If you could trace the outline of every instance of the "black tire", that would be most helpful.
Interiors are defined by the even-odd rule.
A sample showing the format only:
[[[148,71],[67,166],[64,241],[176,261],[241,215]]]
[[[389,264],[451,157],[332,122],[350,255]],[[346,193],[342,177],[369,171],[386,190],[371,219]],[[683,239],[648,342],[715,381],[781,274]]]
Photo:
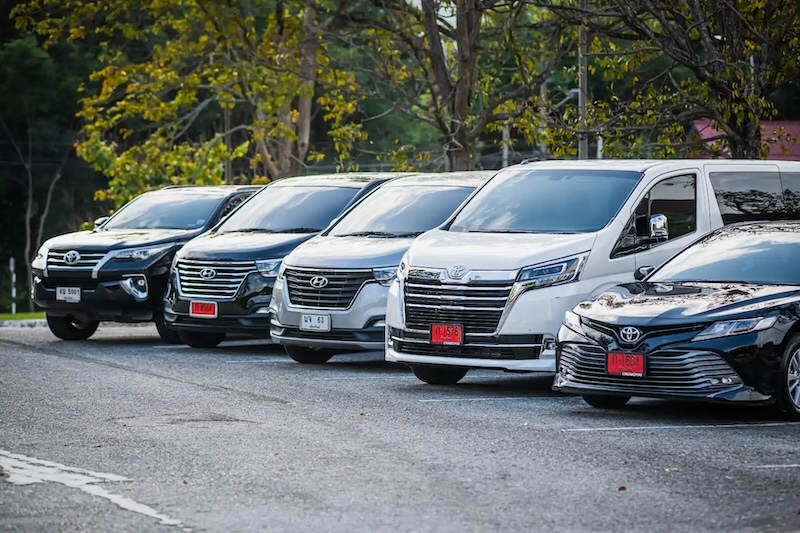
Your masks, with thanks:
[[[213,348],[217,346],[225,339],[226,333],[203,332],[179,331],[178,334],[180,341],[194,348]]]
[[[598,395],[583,395],[583,398],[586,403],[593,407],[603,409],[618,409],[624,407],[632,397],[628,396]]]
[[[800,335],[795,335],[786,346],[781,362],[778,390],[778,407],[782,413],[793,419],[800,419]]]
[[[166,344],[180,344],[182,341],[177,331],[169,328],[164,318],[163,312],[160,311],[154,314],[153,320],[161,340]]]
[[[455,385],[466,375],[469,369],[465,368],[444,366],[426,365],[410,365],[412,371],[418,379],[428,384],[435,385]]]
[[[49,329],[55,336],[63,340],[72,341],[86,340],[94,334],[99,325],[98,321],[79,322],[73,316],[52,316],[48,314],[46,318]]]
[[[284,348],[287,354],[296,362],[304,364],[324,364],[335,355],[335,351],[328,349],[316,349],[308,347],[294,346],[286,345]]]

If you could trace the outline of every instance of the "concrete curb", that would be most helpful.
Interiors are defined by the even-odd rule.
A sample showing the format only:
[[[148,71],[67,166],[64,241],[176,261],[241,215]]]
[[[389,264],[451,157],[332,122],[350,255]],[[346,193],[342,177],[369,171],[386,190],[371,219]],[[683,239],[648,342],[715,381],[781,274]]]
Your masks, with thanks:
[[[0,321],[0,328],[9,327],[26,328],[47,327],[47,323],[45,319],[34,319],[32,320],[6,320]],[[153,326],[153,322],[135,323],[125,323],[105,322],[101,322],[101,326],[110,327],[144,327]]]

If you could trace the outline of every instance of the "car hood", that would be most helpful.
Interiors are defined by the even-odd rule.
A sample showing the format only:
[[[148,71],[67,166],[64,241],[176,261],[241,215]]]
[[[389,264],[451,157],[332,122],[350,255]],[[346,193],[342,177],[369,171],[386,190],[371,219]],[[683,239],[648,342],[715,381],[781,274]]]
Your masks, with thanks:
[[[553,260],[583,252],[591,249],[596,239],[596,233],[566,234],[538,233],[471,233],[436,230],[427,232],[415,240],[409,250],[408,264],[415,267],[448,268],[454,265],[463,265],[468,270],[512,270]]]
[[[103,250],[118,249],[187,241],[198,234],[196,230],[184,230],[162,229],[142,230],[121,229],[115,230],[85,231],[70,233],[51,238],[45,244],[49,249],[66,250],[72,249],[83,250]]]
[[[343,237],[325,236],[319,236],[312,239],[295,249],[284,261],[287,266],[319,268],[371,268],[393,266],[397,266],[414,239],[410,238]]]
[[[283,258],[297,246],[314,236],[314,234],[280,233],[243,233],[229,232],[227,233],[207,233],[192,240],[183,247],[179,253],[179,257],[185,259],[228,260],[232,261]]]
[[[800,287],[727,283],[648,283],[640,282],[616,286],[593,299],[579,303],[574,310],[581,316],[606,323],[647,326],[666,322],[677,323],[688,323],[757,316],[777,307],[800,301]]]

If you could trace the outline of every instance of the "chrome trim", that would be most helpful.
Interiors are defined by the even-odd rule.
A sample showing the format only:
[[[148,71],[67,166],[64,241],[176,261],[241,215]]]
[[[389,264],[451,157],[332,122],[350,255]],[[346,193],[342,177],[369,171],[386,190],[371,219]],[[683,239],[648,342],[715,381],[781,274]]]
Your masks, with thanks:
[[[178,295],[184,299],[205,299],[213,301],[233,301],[247,278],[250,274],[258,272],[254,261],[229,261],[207,260],[177,259],[174,269]],[[206,268],[213,268],[217,273],[214,279],[208,280],[202,278],[199,272]],[[181,269],[186,270],[182,274]],[[197,272],[189,272],[190,269]]]
[[[371,283],[378,283],[371,268],[349,269],[332,268],[310,267],[301,267],[289,265],[285,265],[282,275],[284,279],[285,295],[289,305],[292,309],[311,310],[340,311],[346,311],[351,309],[364,287]],[[325,277],[329,283],[325,287],[319,288],[313,287],[309,281],[309,286],[314,289],[321,290],[328,286],[331,281],[328,277],[340,274],[344,276],[351,274],[368,275],[371,279],[365,279],[355,290],[352,298],[346,307],[339,306],[335,307],[316,305],[304,305],[296,303],[292,300],[292,291],[287,272],[292,270],[310,273],[333,273],[325,275],[319,274],[314,277]]]

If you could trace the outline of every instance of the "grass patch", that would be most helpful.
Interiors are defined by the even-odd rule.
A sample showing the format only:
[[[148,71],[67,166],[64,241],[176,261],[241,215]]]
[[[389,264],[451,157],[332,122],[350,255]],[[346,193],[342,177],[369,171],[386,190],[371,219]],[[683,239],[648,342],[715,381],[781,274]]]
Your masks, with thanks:
[[[8,313],[0,313],[0,321],[15,320],[32,320],[45,319],[45,312],[27,312],[19,313],[14,314]]]

